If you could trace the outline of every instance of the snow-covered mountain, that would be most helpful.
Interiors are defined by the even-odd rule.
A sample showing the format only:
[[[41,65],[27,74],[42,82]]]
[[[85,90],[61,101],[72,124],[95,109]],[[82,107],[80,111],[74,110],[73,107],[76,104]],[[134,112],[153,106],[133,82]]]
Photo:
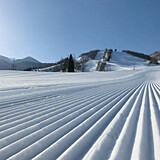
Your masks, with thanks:
[[[125,52],[121,52],[109,50],[96,50],[97,52],[95,56],[91,56],[92,53],[90,51],[90,54],[86,53],[87,54],[83,54],[76,60],[79,61],[81,63],[83,63],[83,71],[88,71],[86,72],[95,71],[107,71],[124,70],[128,70],[137,68],[147,66],[149,62],[149,60],[144,59],[131,54]]]
[[[120,52],[109,50],[94,50],[89,52],[81,54],[75,62],[75,70],[78,71],[86,72],[99,71],[107,71],[124,70],[128,70],[137,68],[142,67],[148,65],[149,62],[150,61],[143,58],[137,57],[137,54],[136,56],[125,52]],[[40,69],[39,71],[52,72],[62,71],[64,67],[64,62],[60,63],[58,63],[52,66],[45,68]]]
[[[101,71],[107,71],[124,70],[128,70],[137,68],[142,67],[148,65],[150,57],[151,56],[140,53],[129,51],[123,51],[121,52],[109,50],[105,49],[106,50],[95,50],[85,53],[81,54],[75,61],[75,70],[79,72],[80,71],[84,72]],[[38,71],[51,72],[65,71],[67,70],[68,58],[66,58],[56,63],[52,64],[50,64],[42,63],[35,59],[31,57],[27,57],[22,59],[15,59],[14,61],[9,58],[2,56],[0,56],[0,61],[2,61],[0,65],[0,69],[12,69],[14,63],[16,69],[19,70],[24,70],[31,67],[32,68],[42,68],[37,70],[40,70]]]

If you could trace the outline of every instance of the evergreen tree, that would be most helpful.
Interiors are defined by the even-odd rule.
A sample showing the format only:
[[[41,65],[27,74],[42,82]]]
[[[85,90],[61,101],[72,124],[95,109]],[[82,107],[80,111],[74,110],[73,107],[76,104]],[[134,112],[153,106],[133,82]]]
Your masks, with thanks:
[[[74,61],[71,53],[69,58],[68,65],[68,72],[74,72]]]

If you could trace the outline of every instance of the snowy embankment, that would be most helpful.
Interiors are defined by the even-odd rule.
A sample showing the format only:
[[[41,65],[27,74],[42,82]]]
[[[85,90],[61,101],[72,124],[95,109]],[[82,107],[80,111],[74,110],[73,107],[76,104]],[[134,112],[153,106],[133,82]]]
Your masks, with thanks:
[[[50,73],[28,72],[6,71],[0,71],[1,78],[0,83],[0,159],[25,160],[31,159],[50,160],[58,159],[73,160],[82,159],[86,160],[93,159],[125,160],[132,159],[158,160],[160,156],[159,148],[160,148],[160,67],[147,67],[143,69],[108,72],[76,73]]]

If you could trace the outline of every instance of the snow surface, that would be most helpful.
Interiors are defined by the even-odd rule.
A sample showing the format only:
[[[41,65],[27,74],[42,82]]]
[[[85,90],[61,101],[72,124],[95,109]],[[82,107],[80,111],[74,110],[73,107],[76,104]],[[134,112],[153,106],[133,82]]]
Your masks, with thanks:
[[[149,66],[137,66],[136,70],[119,70],[112,72],[60,73],[31,72],[11,71],[0,71],[0,136],[0,160],[10,159],[11,160],[27,160],[31,159],[38,160],[52,160],[56,159],[63,160],[76,160],[80,159],[89,160],[107,160],[105,159],[114,160],[159,160],[160,154],[159,150],[160,148],[160,66]]]

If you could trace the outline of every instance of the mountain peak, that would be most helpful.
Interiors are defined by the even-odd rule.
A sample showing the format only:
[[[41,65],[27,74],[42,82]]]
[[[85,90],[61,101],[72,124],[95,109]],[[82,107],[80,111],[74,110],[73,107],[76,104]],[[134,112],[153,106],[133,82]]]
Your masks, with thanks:
[[[26,61],[37,63],[41,63],[39,61],[34,58],[30,56],[28,56],[26,57],[21,60]]]

